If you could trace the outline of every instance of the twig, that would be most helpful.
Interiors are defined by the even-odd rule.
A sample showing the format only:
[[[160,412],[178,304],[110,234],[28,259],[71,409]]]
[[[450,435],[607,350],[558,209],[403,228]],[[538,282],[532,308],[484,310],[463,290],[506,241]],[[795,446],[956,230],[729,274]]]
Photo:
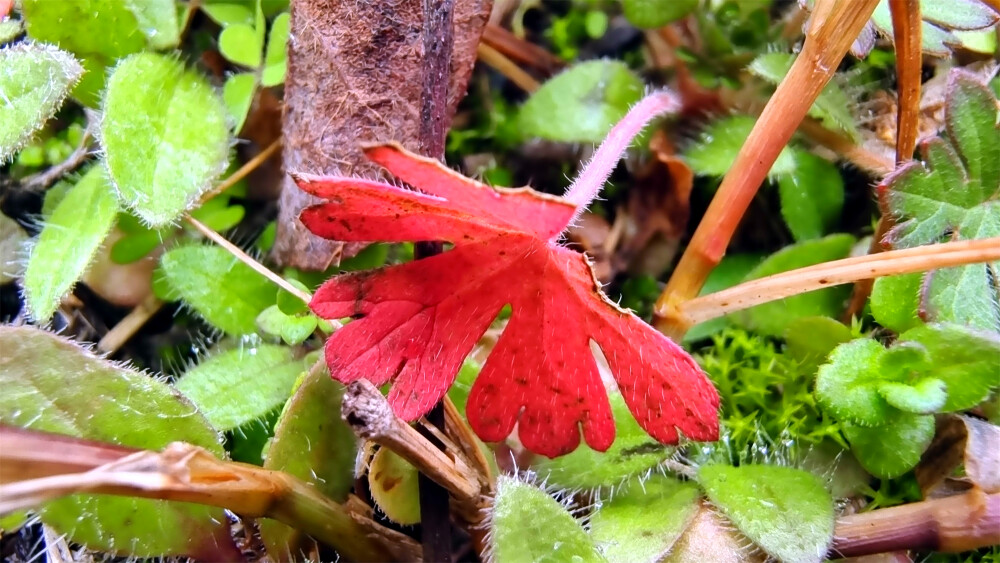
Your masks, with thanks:
[[[71,172],[81,165],[90,154],[91,142],[93,138],[90,131],[90,120],[84,130],[79,144],[66,160],[50,167],[44,171],[24,179],[23,188],[30,191],[43,191],[67,174]]]
[[[673,316],[688,326],[767,302],[836,285],[854,282],[858,280],[924,271],[967,264],[1000,260],[1000,236],[988,239],[951,242],[844,259],[781,273],[743,283],[731,288],[694,299],[681,304]]]
[[[502,27],[489,22],[484,29],[481,41],[511,60],[521,64],[531,66],[548,75],[552,74],[564,66],[566,63],[544,48],[524,40]]]
[[[536,91],[540,87],[540,83],[502,53],[485,43],[480,43],[477,47],[477,52],[479,60],[496,70],[527,93],[531,93]]]
[[[164,303],[151,292],[141,303],[132,310],[101,338],[97,345],[98,350],[107,354],[114,354],[153,316],[163,307]]]
[[[225,249],[242,262],[286,291],[307,304],[311,301],[312,295],[298,288],[251,257],[224,237],[188,214],[184,219],[206,237]]]
[[[244,164],[237,170],[221,182],[216,186],[202,194],[199,198],[198,205],[204,204],[204,203],[220,194],[247,176],[280,149],[281,145],[281,138],[279,137],[266,148]]]

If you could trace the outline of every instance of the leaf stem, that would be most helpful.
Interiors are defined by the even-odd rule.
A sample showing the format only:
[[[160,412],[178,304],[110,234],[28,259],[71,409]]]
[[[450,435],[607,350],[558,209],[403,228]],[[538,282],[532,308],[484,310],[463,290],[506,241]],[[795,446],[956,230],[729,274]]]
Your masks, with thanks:
[[[744,283],[728,289],[687,301],[679,306],[679,319],[689,326],[736,311],[779,299],[832,286],[880,277],[925,271],[974,263],[1000,260],[1000,236],[989,239],[958,241],[843,259],[781,273]]]
[[[626,116],[614,126],[588,163],[564,194],[564,198],[577,206],[577,216],[595,199],[631,142],[651,120],[665,113],[676,112],[681,106],[679,98],[672,92],[665,90],[659,90],[648,95],[630,109]]]
[[[310,294],[298,288],[248,255],[244,251],[233,244],[224,237],[199,221],[188,215],[184,219],[206,237],[225,249],[238,259],[292,295],[309,304],[312,298]]]
[[[263,150],[222,181],[216,186],[202,194],[199,198],[198,206],[203,204],[228,189],[251,173],[273,155],[281,146],[281,140],[280,137]]]

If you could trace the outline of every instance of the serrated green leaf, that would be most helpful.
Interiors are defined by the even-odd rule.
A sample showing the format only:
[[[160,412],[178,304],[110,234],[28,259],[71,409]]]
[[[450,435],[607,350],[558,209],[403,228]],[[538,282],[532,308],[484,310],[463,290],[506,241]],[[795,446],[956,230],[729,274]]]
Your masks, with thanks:
[[[381,448],[374,456],[369,466],[368,475],[369,488],[373,499],[380,510],[393,522],[403,525],[411,525],[419,523],[421,519],[419,491],[419,472],[415,467],[387,448]]]
[[[327,370],[311,370],[301,377],[291,399],[287,402],[276,426],[274,437],[264,453],[264,468],[285,472],[312,484],[324,495],[338,502],[346,499],[354,484],[354,463],[357,450],[355,434],[339,416],[343,391],[343,386],[332,380]],[[260,533],[269,553],[274,557],[301,560],[301,533],[275,520],[260,520]]]
[[[880,365],[880,359],[886,352],[882,345],[871,339],[857,339],[839,346],[830,354],[829,361],[818,369],[816,384],[816,396],[823,408],[829,410],[840,420],[848,421],[867,426],[876,426],[885,423],[896,410],[878,393],[879,386],[883,381]]]
[[[251,25],[241,24],[232,24],[223,29],[219,37],[219,49],[222,55],[231,62],[254,69],[261,65],[263,45],[258,40],[258,33]]]
[[[146,222],[155,226],[167,225],[193,204],[199,195],[225,170],[228,163],[229,137],[225,106],[202,75],[185,69],[182,63],[169,57],[148,53],[129,56],[117,66],[109,79],[104,101],[104,114],[100,129],[109,172],[121,200]]]
[[[533,467],[545,481],[565,489],[599,489],[617,486],[630,477],[642,475],[673,455],[674,449],[658,443],[642,430],[629,411],[620,393],[611,393],[609,397],[616,428],[616,437],[611,447],[605,452],[598,452],[583,444],[568,454],[552,459],[541,459]]]
[[[272,345],[246,345],[207,358],[186,372],[174,386],[193,402],[214,427],[225,432],[262,417],[284,403],[289,398],[294,383],[303,369],[302,358],[296,358],[291,348]]]
[[[643,82],[622,62],[606,60],[597,60],[578,64],[546,82],[521,107],[517,117],[519,130],[524,138],[534,137],[565,142],[601,142],[611,127],[623,117],[631,106],[640,100],[644,87]]]
[[[826,128],[845,132],[852,138],[857,138],[857,129],[850,109],[854,105],[837,83],[831,80],[823,89],[809,110],[809,115],[821,120]],[[760,55],[747,67],[749,71],[774,85],[779,84],[791,68],[796,56],[790,53],[774,52]]]
[[[125,0],[23,0],[22,8],[29,35],[33,38],[55,44],[85,58],[95,54],[106,64],[117,58],[140,51],[147,47],[158,49],[172,48],[178,44],[180,31],[177,19],[177,12],[173,0],[145,0],[141,2]]]
[[[923,273],[908,274],[879,278],[874,283],[870,299],[871,312],[876,321],[883,326],[898,333],[906,331],[923,323],[918,314],[920,307],[920,295]]]
[[[623,14],[630,23],[639,28],[650,29],[658,28],[684,17],[691,13],[698,5],[698,0],[622,0],[622,6]]]
[[[544,491],[532,485],[507,476],[500,476],[497,481],[497,490],[490,516],[491,528],[489,538],[492,559],[506,563],[532,563],[542,561],[583,563],[604,561],[585,530],[562,505]]]
[[[838,317],[850,293],[850,286],[838,286],[811,292],[756,306],[730,315],[735,322],[748,329],[779,337],[783,335],[789,323],[796,318],[815,316]],[[786,271],[846,257],[856,240],[849,234],[833,234],[820,239],[804,241],[785,248],[768,257],[747,276],[746,281],[760,278]]]
[[[171,298],[181,298],[208,322],[228,334],[236,335],[253,334],[256,330],[256,316],[274,302],[275,289],[271,282],[237,259],[224,249],[213,246],[192,245],[175,248],[165,253],[161,259],[161,270],[171,290]]]
[[[71,342],[33,327],[0,327],[0,387],[0,423],[157,451],[173,441],[183,441],[203,447],[219,457],[224,455],[218,434],[190,403],[163,382],[100,359]],[[223,557],[222,550],[232,549],[227,521],[222,509],[198,505],[112,496],[75,495],[48,503],[41,512],[43,521],[76,542],[97,550],[143,557],[184,554],[213,561]]]
[[[881,479],[888,479],[900,476],[915,466],[933,438],[935,426],[934,417],[930,415],[920,415],[902,412],[897,410],[885,424],[871,428],[855,425],[845,421],[842,426],[845,436],[850,443],[852,452],[863,467],[873,475]]]
[[[118,212],[118,204],[102,166],[96,164],[67,192],[46,221],[38,240],[31,250],[24,279],[27,306],[33,318],[40,323],[47,322],[58,307],[60,301],[83,274],[114,225]]]
[[[282,13],[277,16],[272,23],[269,35],[261,78],[262,84],[266,87],[272,87],[284,82],[286,70],[286,50],[290,29],[290,17],[288,13]]]
[[[247,5],[239,3],[207,3],[200,6],[201,10],[211,19],[223,27],[227,26],[240,24],[245,25],[253,25],[254,21],[254,13]]]
[[[49,45],[24,42],[0,49],[0,164],[4,163],[29,140],[34,132],[43,126],[59,107],[83,73],[83,68],[73,55]]]
[[[724,514],[749,538],[767,553],[781,561],[790,563],[823,561],[832,541],[834,528],[834,513],[833,500],[820,479],[812,473],[795,468],[763,465],[742,465],[738,467],[723,465],[706,465],[699,470],[697,479],[711,502]]]
[[[672,478],[656,475],[641,484],[634,480],[624,492],[616,492],[613,498],[603,502],[590,519],[590,536],[608,560],[633,563],[662,561],[696,514],[700,492],[695,483],[678,481]]]
[[[796,241],[820,238],[832,228],[840,217],[845,197],[843,179],[836,167],[825,159],[804,151],[796,150],[793,154],[795,169],[791,172],[777,177],[782,216]]]
[[[878,391],[889,404],[905,412],[916,414],[932,414],[943,407],[947,398],[946,384],[938,378],[921,378],[913,384],[894,382],[884,382],[878,385]]]
[[[917,342],[927,350],[932,368],[926,375],[943,380],[948,390],[948,400],[938,412],[951,412],[972,408],[987,398],[991,391],[1000,387],[1000,336],[996,332],[982,331],[954,324],[934,323],[912,329],[900,335],[900,342]]]
[[[252,73],[238,73],[228,77],[223,87],[223,97],[231,120],[233,124],[233,131],[238,134],[241,130],[253,101],[257,86],[257,77]]]
[[[683,153],[684,159],[696,174],[720,177],[728,173],[739,151],[753,128],[755,121],[753,117],[742,115],[735,115],[713,121],[699,136],[698,141]],[[793,172],[796,166],[793,154],[790,148],[784,147],[768,172],[772,177]]]

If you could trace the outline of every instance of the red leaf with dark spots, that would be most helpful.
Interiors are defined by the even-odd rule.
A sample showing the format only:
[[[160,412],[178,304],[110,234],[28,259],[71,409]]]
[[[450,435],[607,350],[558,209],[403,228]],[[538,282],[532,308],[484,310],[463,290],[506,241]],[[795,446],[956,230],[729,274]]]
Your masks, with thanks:
[[[369,272],[350,273],[332,278],[316,292],[310,307],[323,318],[356,317],[327,341],[326,356],[333,378],[345,383],[364,378],[378,385],[394,381],[388,399],[397,415],[410,421],[424,414],[444,396],[465,358],[505,304],[513,306],[510,320],[472,388],[466,410],[471,427],[487,442],[505,439],[518,422],[520,440],[530,450],[552,457],[573,451],[579,443],[581,428],[588,445],[602,452],[612,444],[615,432],[609,402],[589,343],[594,340],[605,356],[627,404],[641,426],[662,443],[677,443],[679,430],[693,440],[712,440],[718,437],[718,394],[692,358],[677,345],[629,312],[617,307],[604,296],[585,257],[555,242],[578,211],[572,200],[543,194],[528,188],[492,188],[453,172],[436,161],[413,155],[395,144],[368,148],[367,156],[422,193],[382,183],[343,177],[296,176],[300,188],[330,202],[305,209],[300,219],[314,234],[341,241],[406,241],[445,240],[455,247],[443,254]],[[623,148],[631,136],[627,117],[616,129]],[[599,151],[591,167],[610,167],[608,158]],[[599,188],[608,174],[584,176]]]

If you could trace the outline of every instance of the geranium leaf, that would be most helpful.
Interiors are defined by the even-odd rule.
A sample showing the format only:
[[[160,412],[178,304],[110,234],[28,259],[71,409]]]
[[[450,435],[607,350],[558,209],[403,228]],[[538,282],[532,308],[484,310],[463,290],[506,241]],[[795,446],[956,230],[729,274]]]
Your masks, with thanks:
[[[934,435],[935,423],[933,415],[918,415],[897,410],[887,419],[885,424],[874,427],[859,426],[846,421],[842,423],[843,432],[851,446],[851,450],[863,467],[873,475],[881,479],[894,478],[910,470],[919,462],[921,455],[930,443]]]
[[[292,386],[304,368],[302,358],[296,358],[291,348],[272,345],[246,345],[207,358],[185,373],[174,386],[190,399],[215,428],[226,431],[263,417],[285,402],[291,394]]]
[[[91,167],[85,175],[68,190],[45,222],[43,229],[31,251],[25,273],[24,284],[28,309],[35,320],[43,323],[48,321],[57,308],[62,297],[72,289],[76,282],[83,274],[114,225],[118,212],[118,203],[108,182],[104,168],[99,164]]]
[[[43,126],[54,113],[84,72],[83,68],[72,55],[49,45],[24,42],[0,50],[0,163],[4,163],[29,140],[34,132]]]
[[[895,409],[879,394],[879,386],[883,381],[880,365],[880,359],[886,352],[882,345],[872,339],[857,339],[837,346],[829,356],[829,363],[822,365],[818,370],[816,384],[816,395],[821,405],[835,414],[838,419],[847,420],[866,426],[876,426],[885,423]]]
[[[697,478],[712,503],[724,514],[749,538],[770,555],[783,562],[818,562],[823,560],[833,537],[834,525],[834,513],[833,500],[820,479],[810,472],[790,467],[759,465],[743,465],[736,467],[725,465],[708,465],[700,468]]]
[[[499,476],[497,483],[497,490],[489,517],[491,526],[489,537],[490,560],[516,563],[542,561],[571,561],[581,563],[595,563],[604,561],[585,530],[562,505],[544,491],[532,485],[507,476]],[[536,533],[542,529],[544,533]]]
[[[61,337],[30,327],[0,326],[0,387],[0,423],[146,449],[160,449],[174,441],[185,441],[200,446],[220,457],[224,455],[218,434],[190,402],[159,380],[105,361]],[[231,558],[233,549],[224,510],[200,505],[105,495],[74,495],[48,503],[41,511],[42,521],[67,534],[70,540],[93,549],[141,557],[155,557],[169,554],[188,555],[211,561]]]
[[[610,405],[589,344],[593,339],[606,357],[628,407],[644,430],[663,443],[677,443],[679,430],[692,440],[716,440],[718,395],[694,360],[684,350],[629,312],[621,310],[604,296],[585,257],[554,242],[577,211],[568,200],[525,189],[492,188],[461,176],[436,161],[414,155],[393,144],[369,148],[367,155],[423,194],[382,183],[343,177],[297,177],[300,188],[330,202],[305,209],[300,219],[312,232],[327,238],[348,241],[398,241],[445,240],[455,247],[440,255],[374,271],[349,273],[332,279],[317,291],[310,306],[322,318],[363,317],[338,330],[327,342],[326,355],[333,376],[344,383],[364,378],[378,385],[395,381],[387,399],[400,417],[411,420],[423,415],[445,394],[465,358],[505,304],[512,305],[511,318],[471,390],[466,411],[471,427],[486,441],[504,440],[517,423],[521,441],[528,449],[553,457],[576,449],[582,432],[590,447],[603,451],[611,445],[615,432]]]
[[[169,223],[193,204],[196,199],[228,165],[229,136],[225,105],[206,80],[197,73],[186,70],[181,62],[169,57],[150,53],[141,53],[122,60],[109,79],[104,99],[104,114],[100,129],[110,176],[124,204],[150,225],[161,226]]]

